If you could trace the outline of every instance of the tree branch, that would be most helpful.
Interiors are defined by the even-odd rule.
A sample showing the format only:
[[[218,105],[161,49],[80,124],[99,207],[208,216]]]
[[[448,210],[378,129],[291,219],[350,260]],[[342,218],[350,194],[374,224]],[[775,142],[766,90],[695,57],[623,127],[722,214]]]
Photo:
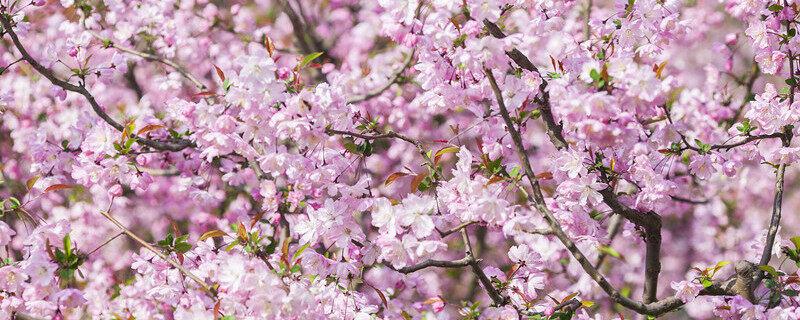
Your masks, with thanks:
[[[406,58],[402,67],[395,71],[386,84],[380,87],[375,89],[364,95],[356,96],[352,98],[347,101],[349,103],[359,103],[364,101],[369,100],[380,95],[387,90],[401,79],[402,74],[412,65],[414,56],[416,49],[412,49],[410,53]]]
[[[109,116],[97,102],[92,94],[82,85],[76,85],[58,78],[53,71],[42,65],[30,55],[22,44],[17,35],[13,30],[11,22],[8,15],[4,13],[0,13],[0,22],[10,37],[15,46],[25,60],[39,73],[55,85],[64,89],[64,90],[78,93],[84,96],[89,103],[96,114],[108,124],[117,130],[123,132],[125,128],[124,126]],[[138,143],[158,150],[175,151],[179,151],[189,147],[193,147],[194,143],[188,140],[182,139],[176,139],[165,141],[153,140],[133,135],[130,137],[136,137]]]
[[[470,258],[470,266],[489,296],[496,305],[504,305],[507,303],[508,299],[501,294],[494,286],[489,278],[485,274],[480,266],[479,260],[475,259],[473,249],[466,230],[465,228],[460,231],[465,245],[465,255]]]
[[[198,284],[201,288],[212,296],[216,296],[215,290],[213,289],[201,279],[186,269],[180,264],[162,253],[161,251],[139,237],[129,229],[123,225],[106,211],[99,211],[103,216],[110,221],[129,237],[153,253],[161,259],[173,266],[183,274],[191,279]]]
[[[468,266],[472,263],[473,257],[467,256],[461,259],[452,261],[434,260],[430,259],[418,264],[397,269],[393,269],[399,272],[406,274],[411,273],[427,268],[431,267],[448,268],[459,268]]]
[[[185,68],[181,65],[171,60],[156,55],[143,52],[130,48],[120,46],[115,43],[111,43],[111,47],[112,47],[122,52],[142,58],[148,61],[157,62],[168,66],[176,71],[193,84],[198,90],[206,90],[207,86],[205,85]],[[107,40],[97,34],[92,33],[93,36],[101,40]]]
[[[528,195],[528,199],[539,212],[543,214],[553,233],[562,243],[587,273],[613,301],[629,309],[641,314],[656,316],[676,309],[685,304],[680,299],[674,296],[658,301],[647,303],[635,301],[621,295],[593,265],[566,234],[547,206],[538,181],[532,169],[519,132],[514,125],[503,100],[502,94],[490,69],[483,69],[490,83],[508,131],[514,143],[516,151],[534,194]],[[655,222],[648,222],[655,226]],[[660,226],[660,219],[657,224]],[[651,287],[653,291],[656,287]]]
[[[551,106],[549,94],[547,88],[548,83],[536,66],[520,51],[515,48],[506,53],[517,65],[526,70],[538,73],[542,81],[539,87],[541,97],[537,97],[536,102],[539,104],[542,118],[545,124],[547,133],[551,141],[556,148],[560,150],[566,148],[568,145],[563,135],[563,128],[561,124],[556,122],[551,110]],[[483,23],[491,35],[497,38],[505,38],[506,36],[496,24],[484,18]]]

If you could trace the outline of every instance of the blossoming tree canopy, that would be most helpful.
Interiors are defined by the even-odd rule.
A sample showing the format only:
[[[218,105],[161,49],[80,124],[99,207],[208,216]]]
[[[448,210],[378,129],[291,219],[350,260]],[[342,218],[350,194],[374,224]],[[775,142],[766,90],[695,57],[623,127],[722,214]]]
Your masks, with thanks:
[[[650,318],[800,319],[800,239],[798,147],[800,47],[800,3],[786,0],[236,0],[0,0],[0,319],[585,319]]]

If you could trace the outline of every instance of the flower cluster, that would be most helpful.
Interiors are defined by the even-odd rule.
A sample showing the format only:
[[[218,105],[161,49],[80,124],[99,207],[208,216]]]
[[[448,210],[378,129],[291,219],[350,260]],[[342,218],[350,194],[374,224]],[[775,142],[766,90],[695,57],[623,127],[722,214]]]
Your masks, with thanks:
[[[0,0],[0,318],[45,319],[609,319],[639,317],[754,319],[795,319],[800,317],[800,251],[797,185],[800,66],[800,4],[793,1],[745,0],[526,0],[329,0],[135,0]]]

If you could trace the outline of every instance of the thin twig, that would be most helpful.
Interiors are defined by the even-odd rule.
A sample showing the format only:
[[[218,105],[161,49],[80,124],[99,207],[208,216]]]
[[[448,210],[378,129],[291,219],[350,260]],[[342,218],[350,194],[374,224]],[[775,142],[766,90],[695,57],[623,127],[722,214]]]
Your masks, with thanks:
[[[386,84],[373,90],[366,94],[353,97],[346,102],[350,103],[359,103],[371,99],[380,95],[387,90],[401,79],[402,74],[412,65],[415,52],[416,49],[412,49],[406,58],[402,67],[395,71],[389,79]]]
[[[459,268],[469,266],[472,262],[473,258],[468,256],[457,260],[451,261],[435,260],[431,259],[415,265],[403,267],[404,268],[394,269],[399,272],[406,274],[411,273],[427,268],[431,267],[448,268]]]
[[[189,72],[188,72],[186,68],[179,64],[169,59],[164,58],[157,55],[138,51],[134,49],[121,46],[115,43],[111,43],[110,46],[122,52],[142,58],[146,60],[160,63],[170,67],[176,71],[189,81],[193,83],[194,86],[201,90],[207,89],[207,86],[202,83],[202,82]],[[95,37],[101,40],[107,40],[96,33],[90,33]]]
[[[0,22],[10,37],[15,46],[25,60],[38,72],[56,86],[63,88],[64,90],[78,93],[84,96],[89,103],[96,114],[108,124],[120,132],[126,131],[124,126],[109,116],[98,103],[92,94],[87,90],[83,84],[76,85],[58,78],[53,71],[42,65],[30,55],[22,44],[17,35],[13,30],[8,16],[4,13],[0,13]],[[182,139],[162,140],[153,140],[136,136],[132,134],[132,137],[136,137],[138,143],[158,150],[179,151],[189,147],[193,147],[194,143],[188,140]]]
[[[566,148],[568,145],[563,135],[563,128],[561,124],[556,122],[551,110],[550,98],[547,89],[548,82],[534,64],[518,49],[514,48],[506,53],[518,66],[526,70],[539,74],[542,82],[539,87],[541,97],[538,97],[534,100],[540,105],[541,116],[545,124],[547,133],[551,141],[556,148],[560,150]],[[496,38],[505,38],[506,36],[496,24],[484,18],[483,23],[491,35]]]
[[[440,237],[443,238],[447,237],[451,234],[458,232],[462,229],[474,224],[479,223],[476,221],[469,221],[461,224],[448,230],[444,231],[439,231]]]
[[[490,69],[484,69],[490,83],[502,115],[515,146],[517,154],[524,169],[532,190],[532,195],[528,195],[528,199],[539,212],[543,214],[553,233],[562,243],[587,273],[613,301],[629,309],[641,314],[657,316],[676,309],[684,305],[682,300],[674,296],[661,300],[649,303],[644,303],[633,300],[620,294],[594,266],[566,234],[547,206],[538,181],[532,169],[519,132],[514,125],[503,100],[502,94]]]
[[[470,257],[470,265],[473,271],[476,275],[489,296],[496,305],[505,305],[508,300],[500,294],[480,266],[480,261],[475,258],[473,249],[466,229],[461,229],[462,238],[465,245],[465,253],[467,257]]]
[[[161,259],[173,266],[183,274],[191,279],[195,282],[205,291],[213,296],[216,295],[215,291],[201,279],[185,268],[179,263],[163,254],[161,251],[138,236],[129,229],[123,225],[106,211],[99,211],[103,216],[114,224],[129,237],[153,253]]]

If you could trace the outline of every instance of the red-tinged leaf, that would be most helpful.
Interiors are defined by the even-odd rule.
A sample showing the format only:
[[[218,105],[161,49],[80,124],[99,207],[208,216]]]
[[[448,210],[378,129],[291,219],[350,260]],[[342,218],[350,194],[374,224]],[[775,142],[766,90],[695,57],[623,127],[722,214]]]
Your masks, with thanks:
[[[213,311],[214,320],[218,320],[220,315],[220,302],[221,301],[217,300],[214,306]]]
[[[497,175],[493,175],[485,185],[486,186],[488,186],[501,181],[505,180],[505,178],[501,176]]]
[[[289,270],[292,266],[289,260],[289,250],[290,238],[287,238],[283,243],[281,250],[281,259],[286,265]]]
[[[221,81],[224,82],[226,79],[224,72],[216,65],[214,63],[214,67],[217,74]]]
[[[55,184],[46,188],[43,192],[44,193],[61,190],[73,188],[74,187],[73,185],[63,184]]]
[[[39,174],[30,178],[26,181],[26,186],[27,190],[31,190],[35,184],[40,178]]]
[[[407,173],[399,172],[394,172],[387,177],[384,183],[384,185],[388,186],[389,185],[395,181],[397,179],[408,175]]]
[[[56,259],[55,255],[52,249],[49,239],[46,239],[46,244],[45,242],[46,248],[46,250],[51,260],[55,261]]]
[[[147,125],[139,130],[137,133],[137,135],[143,135],[150,132],[165,128],[165,126],[164,125],[156,124],[149,124],[151,125]]]
[[[665,61],[658,65],[654,65],[654,72],[656,73],[656,77],[659,79],[663,78],[662,77],[663,71],[664,70],[666,65],[667,65],[667,61]]]
[[[564,303],[570,300],[578,295],[578,292],[575,292],[565,297],[560,303]]]
[[[438,163],[443,155],[446,154],[451,153],[455,153],[459,151],[459,147],[453,146],[449,146],[451,147],[446,147],[439,150],[435,153],[434,158],[434,164],[438,164]]]
[[[181,265],[184,264],[184,255],[182,253],[176,252],[176,255],[178,260]]]
[[[384,308],[388,308],[388,301],[386,297],[382,291],[367,282],[363,282],[367,285],[373,289],[379,296],[384,306]]]
[[[531,301],[527,298],[528,296],[526,293],[522,292],[518,286],[511,286],[511,290],[519,296],[523,298],[526,303],[528,303]],[[557,304],[557,301],[556,302]]]
[[[275,50],[275,48],[273,40],[268,36],[266,36],[265,39],[264,44],[267,50],[270,57],[273,57]]]
[[[447,143],[450,141],[443,139],[436,139],[432,141],[435,141],[433,142],[442,143]]]
[[[174,220],[172,220],[171,223],[171,227],[175,236],[175,237],[179,237],[181,234],[180,230]]]
[[[439,296],[435,296],[437,297],[432,297],[427,299],[422,303],[425,305],[429,305],[434,304],[438,302],[442,302],[442,303],[446,302]]]
[[[251,220],[250,227],[251,228],[253,228],[258,221],[262,219],[265,213],[265,211],[260,211],[256,213]]]
[[[553,179],[553,175],[552,172],[551,172],[548,171],[537,174],[536,173],[536,178],[542,180],[548,180]]]
[[[242,242],[247,242],[249,239],[243,223],[239,222],[237,229],[237,234],[239,238]]]
[[[510,279],[511,276],[515,274],[518,269],[519,269],[521,265],[516,263],[514,264],[513,264],[506,274],[506,278],[509,279]]]
[[[458,135],[460,131],[459,125],[451,125],[449,126],[453,134]]]
[[[125,125],[121,134],[121,143],[127,140],[127,139],[131,134],[134,128],[134,126],[131,121],[129,123]]]
[[[414,177],[411,182],[411,192],[413,193],[417,191],[420,183],[424,180],[427,175],[425,174],[419,174],[415,176]]]
[[[209,238],[220,237],[226,236],[228,234],[223,231],[219,230],[211,230],[202,234],[198,241],[203,241]]]
[[[216,93],[212,91],[203,91],[201,92],[196,93],[191,97],[196,98],[212,96],[216,95]]]

